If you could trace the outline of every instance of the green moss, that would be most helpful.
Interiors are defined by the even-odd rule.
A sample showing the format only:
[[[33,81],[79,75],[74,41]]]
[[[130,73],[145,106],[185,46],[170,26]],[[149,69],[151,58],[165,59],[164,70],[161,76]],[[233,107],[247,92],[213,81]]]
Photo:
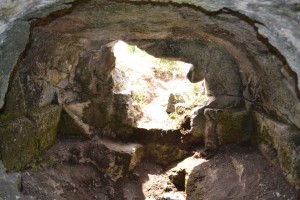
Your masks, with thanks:
[[[37,142],[34,138],[34,133],[35,127],[28,119],[24,118],[22,119],[14,120],[13,122],[5,125],[1,125],[0,129],[1,135],[1,151],[2,159],[4,164],[8,170],[13,170],[13,169],[17,170],[21,169],[23,165],[28,163],[30,159],[30,155],[37,149]]]
[[[228,144],[237,142],[246,137],[249,137],[249,133],[246,129],[248,122],[248,114],[245,112],[234,114],[230,113],[223,113],[218,121],[218,129],[220,129],[221,135],[219,135],[220,143],[224,144]]]
[[[254,144],[259,144],[263,142],[264,143],[270,146],[274,147],[274,142],[272,137],[269,133],[266,127],[259,122],[257,118],[256,118],[254,114],[252,114],[254,122],[255,130],[252,138],[251,139]]]
[[[0,124],[4,124],[5,123],[10,122],[19,118],[22,117],[19,113],[8,113],[6,114],[0,114]]]
[[[58,121],[59,121],[61,108],[57,106],[46,106],[48,107],[34,109],[29,113],[24,116],[17,116],[16,118],[12,118],[11,121],[5,121],[4,124],[1,120],[0,127],[0,151],[2,160],[5,166],[9,170],[21,170],[27,165],[35,158],[47,149],[51,147],[55,141]]]
[[[285,171],[290,171],[292,165],[292,161],[290,156],[289,153],[287,153],[284,149],[280,148],[278,151],[278,156],[281,166],[281,168]]]
[[[123,139],[126,139],[132,135],[133,131],[133,127],[127,124],[124,124],[123,120],[120,116],[114,115],[113,116],[110,120],[109,125],[112,130],[112,131],[117,132],[115,133]]]
[[[294,172],[296,177],[295,176],[296,180],[296,183],[299,187],[300,185],[300,161],[298,161],[298,162],[294,167],[295,172],[294,170]]]
[[[266,127],[262,127],[262,130],[256,132],[253,138],[255,142],[256,143],[258,144],[262,142],[268,145],[273,146],[274,146],[273,138],[271,136],[268,131]]]

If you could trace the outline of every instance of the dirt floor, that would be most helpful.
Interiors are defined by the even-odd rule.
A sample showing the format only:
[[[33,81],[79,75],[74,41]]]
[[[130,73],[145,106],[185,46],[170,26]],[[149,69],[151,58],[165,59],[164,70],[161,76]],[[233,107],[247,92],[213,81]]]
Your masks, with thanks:
[[[221,148],[219,154],[208,160],[202,159],[198,153],[191,157],[167,167],[163,167],[146,158],[145,158],[125,177],[114,181],[97,166],[92,162],[86,162],[87,158],[79,157],[78,149],[88,149],[86,156],[91,155],[90,149],[95,150],[94,146],[97,141],[84,140],[78,139],[66,139],[59,142],[51,149],[46,154],[39,162],[35,168],[26,171],[22,173],[22,193],[34,196],[38,199],[44,200],[51,199],[90,199],[113,200],[118,199],[135,200],[146,199],[151,200],[170,199],[183,200],[181,199],[200,200],[243,199],[248,200],[259,199],[263,200],[270,199],[280,199],[299,200],[299,192],[289,185],[281,173],[278,166],[267,162],[257,149],[248,145],[241,146],[237,145]],[[110,153],[104,148],[98,148],[96,152],[98,156],[98,163],[105,163],[105,155]]]

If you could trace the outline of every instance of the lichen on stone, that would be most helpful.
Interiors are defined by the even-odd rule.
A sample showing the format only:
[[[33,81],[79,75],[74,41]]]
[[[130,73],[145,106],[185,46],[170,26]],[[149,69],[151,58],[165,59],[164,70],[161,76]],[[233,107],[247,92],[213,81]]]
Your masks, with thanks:
[[[4,115],[6,116],[1,115],[1,119],[6,118],[6,120],[0,120],[0,133],[1,131],[0,139],[1,143],[0,150],[1,159],[8,170],[15,170],[17,171],[23,169],[35,158],[53,145],[56,139],[57,130],[58,122],[60,118],[60,114],[61,110],[60,106],[53,106],[49,106],[35,109],[25,115],[16,115],[10,114]]]

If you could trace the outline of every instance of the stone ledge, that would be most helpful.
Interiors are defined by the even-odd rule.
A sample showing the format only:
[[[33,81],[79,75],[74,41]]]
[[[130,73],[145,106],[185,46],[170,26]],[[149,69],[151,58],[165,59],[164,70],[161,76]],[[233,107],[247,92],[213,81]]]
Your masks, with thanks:
[[[291,184],[295,185],[297,189],[300,189],[300,130],[294,126],[277,121],[255,111],[254,116],[256,123],[255,140],[259,145],[260,149],[264,154],[268,154],[268,149],[275,149],[278,160],[282,170],[287,179]],[[269,147],[267,148],[261,148],[263,147]]]

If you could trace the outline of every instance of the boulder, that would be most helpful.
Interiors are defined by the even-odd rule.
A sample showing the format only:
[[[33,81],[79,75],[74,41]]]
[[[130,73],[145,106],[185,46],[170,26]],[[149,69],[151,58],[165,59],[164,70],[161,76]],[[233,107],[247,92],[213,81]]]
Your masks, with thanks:
[[[1,161],[0,162],[0,199],[6,200],[12,199],[29,200],[33,200],[34,198],[30,196],[26,196],[24,195],[20,192],[21,188],[21,174],[17,173],[6,173],[6,170]]]
[[[182,95],[180,94],[175,94],[171,93],[169,96],[168,102],[166,110],[167,113],[169,114],[173,112],[175,112],[176,109],[175,108],[177,103],[184,103],[185,101]]]
[[[147,145],[147,157],[151,158],[152,159],[159,164],[166,166],[175,161],[184,159],[185,158],[189,155],[189,152],[186,151],[179,148],[178,146],[164,145],[156,144],[152,143]]]
[[[22,169],[27,165],[35,158],[53,145],[56,139],[58,124],[60,118],[61,108],[60,106],[55,106],[52,105],[41,108],[37,108],[24,116],[25,115],[13,115],[15,114],[0,115],[0,152],[1,158],[4,164],[8,170],[18,170]]]
[[[145,147],[139,144],[129,143],[122,143],[116,142],[109,140],[101,140],[92,143],[84,149],[84,157],[89,159],[99,170],[105,172],[111,179],[115,181],[125,176],[134,169],[134,168],[141,160],[145,155]]]

